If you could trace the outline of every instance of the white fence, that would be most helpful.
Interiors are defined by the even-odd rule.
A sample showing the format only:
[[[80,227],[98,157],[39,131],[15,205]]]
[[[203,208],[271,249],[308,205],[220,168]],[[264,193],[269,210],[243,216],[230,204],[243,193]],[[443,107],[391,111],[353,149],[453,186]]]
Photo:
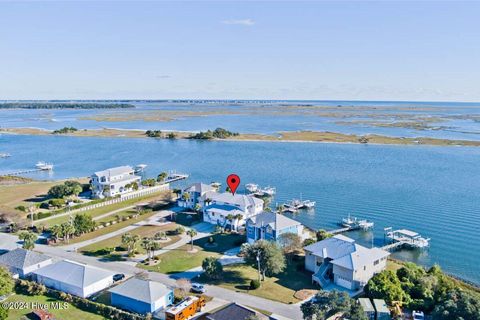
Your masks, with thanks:
[[[144,196],[158,192],[165,191],[169,189],[169,184],[164,184],[155,186],[152,187],[148,187],[135,191],[124,194],[119,197],[115,198],[102,202],[90,205],[85,206],[80,208],[71,210],[61,214],[53,215],[49,217],[43,219],[39,219],[36,221],[46,220],[65,215],[68,215],[74,213],[87,211],[98,208],[122,202],[128,200]]]

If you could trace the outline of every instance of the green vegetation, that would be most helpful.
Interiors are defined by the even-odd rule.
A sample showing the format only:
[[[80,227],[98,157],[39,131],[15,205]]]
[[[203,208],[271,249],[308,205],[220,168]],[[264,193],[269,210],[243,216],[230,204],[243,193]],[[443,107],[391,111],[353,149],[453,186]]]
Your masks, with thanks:
[[[283,254],[282,250],[278,244],[274,242],[264,240],[260,240],[252,244],[246,244],[242,246],[242,253],[247,264],[257,269],[259,280],[265,280],[266,276],[270,276],[281,273],[285,269],[286,265],[285,257]]]
[[[170,274],[182,272],[202,265],[205,258],[210,257],[219,258],[226,251],[240,245],[239,243],[244,241],[245,237],[237,234],[218,234],[213,236],[215,243],[214,247],[208,243],[208,237],[195,240],[194,241],[193,251],[190,243],[188,244],[176,249],[171,250],[158,256],[161,262],[153,266],[139,265],[137,266],[147,270]]]
[[[8,294],[12,292],[14,287],[14,283],[12,277],[12,276],[8,270],[2,266],[0,266],[0,296],[8,295]]]
[[[118,235],[90,245],[81,248],[82,253],[95,256],[113,254],[117,253],[120,254],[127,252],[127,246],[122,241],[123,235]],[[174,229],[176,225],[172,224],[161,226],[162,227],[154,226],[142,226],[132,230],[129,232],[130,236],[135,235],[142,239],[145,238],[155,238],[158,233],[165,233]],[[181,238],[176,235],[165,235],[164,239],[160,239],[160,235],[155,240],[165,240],[161,242],[161,246],[165,246],[177,241]],[[139,253],[147,253],[142,246],[136,246],[135,251]],[[103,252],[101,251],[108,248],[113,248],[107,252]]]
[[[367,320],[367,318],[359,305],[354,299],[350,298],[346,292],[341,292],[334,290],[329,292],[325,291],[319,291],[313,300],[306,302],[301,305],[301,309],[303,314],[303,318],[307,320],[320,319],[326,319],[338,313],[343,313],[343,319]]]
[[[158,138],[162,138],[162,131],[160,130],[147,130],[145,133],[145,134],[147,137]]]
[[[202,264],[202,268],[205,274],[205,276],[211,279],[219,279],[222,277],[223,273],[223,267],[219,260],[219,259],[212,257],[208,257],[203,260]]]
[[[257,296],[285,303],[296,303],[307,297],[300,295],[306,291],[319,290],[311,282],[311,273],[303,271],[303,259],[288,262],[284,271],[274,276],[266,277],[262,282],[258,281],[258,271],[254,268],[248,265],[242,264],[235,264],[223,266],[222,278],[216,279],[212,279],[203,274],[200,277],[199,281],[205,283],[216,285],[224,288]],[[257,283],[254,286],[260,285],[257,289],[252,289],[252,280]]]
[[[413,263],[404,263],[402,267],[397,269],[390,268],[374,276],[367,284],[365,288],[365,293],[368,297],[385,299],[390,304],[394,301],[399,301],[406,307],[410,309],[417,309],[433,315],[435,319],[480,319],[480,293],[473,290],[444,274],[438,266],[434,266],[427,271],[424,268]]]
[[[70,303],[65,304],[65,309],[56,309],[52,308],[47,310],[52,314],[58,319],[71,319],[94,320],[100,320],[107,319],[99,315],[84,311],[76,307]],[[27,303],[28,307],[32,305],[32,303],[45,304],[50,305],[58,303],[59,306],[64,306],[64,301],[42,295],[30,295],[16,294],[8,299],[6,302],[18,302]],[[22,309],[21,308],[13,309],[13,308],[9,310],[9,316],[7,319],[17,320],[30,315],[33,310],[32,308],[28,308]]]
[[[78,131],[78,129],[74,127],[66,127],[52,131],[52,134],[64,134],[73,133],[77,131]]]
[[[189,137],[191,139],[208,140],[216,138],[219,139],[224,139],[240,135],[237,133],[231,132],[225,129],[221,128],[218,128],[213,131],[209,130],[205,132],[201,132],[194,134]]]
[[[36,234],[32,232],[26,231],[22,231],[19,235],[19,239],[23,241],[22,248],[26,249],[27,250],[32,250],[35,246],[35,242],[37,239],[38,238]]]
[[[323,229],[319,229],[316,233],[316,235],[317,241],[321,241],[328,238],[332,237],[333,235],[329,233],[325,230]]]
[[[131,104],[121,103],[88,103],[72,102],[74,103],[66,102],[11,102],[9,103],[0,103],[0,109],[107,109],[130,108],[134,108],[135,106]]]
[[[54,186],[49,189],[48,194],[50,197],[60,199],[58,198],[63,198],[69,196],[77,196],[82,192],[83,188],[82,184],[76,181],[65,181],[63,184]]]

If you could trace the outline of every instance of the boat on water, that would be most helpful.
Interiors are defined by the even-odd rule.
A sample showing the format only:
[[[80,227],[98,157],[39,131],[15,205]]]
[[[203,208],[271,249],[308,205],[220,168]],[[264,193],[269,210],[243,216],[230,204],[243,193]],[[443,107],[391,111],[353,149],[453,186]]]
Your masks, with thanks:
[[[147,165],[145,164],[140,164],[136,166],[135,165],[134,171],[135,173],[139,173],[144,171],[146,169]]]
[[[303,206],[308,209],[311,209],[315,207],[316,202],[314,201],[308,200],[304,200],[303,202]]]
[[[259,191],[268,196],[274,196],[276,193],[276,188],[268,186],[268,187],[260,189]]]
[[[374,223],[365,219],[359,219],[356,217],[351,217],[349,214],[348,217],[342,219],[341,225],[345,227],[358,229],[367,230],[373,228],[374,224]]]
[[[211,182],[210,186],[211,186],[217,190],[218,191],[219,191],[222,184],[219,182]]]
[[[259,186],[256,184],[253,183],[249,183],[245,185],[245,188],[248,192],[253,193],[257,192],[259,190]]]
[[[41,161],[40,161],[35,165],[37,169],[42,170],[49,170],[47,171],[53,170],[53,166],[54,167],[52,163],[48,163]]]
[[[0,158],[7,158],[11,156],[11,154],[7,153],[0,153]]]

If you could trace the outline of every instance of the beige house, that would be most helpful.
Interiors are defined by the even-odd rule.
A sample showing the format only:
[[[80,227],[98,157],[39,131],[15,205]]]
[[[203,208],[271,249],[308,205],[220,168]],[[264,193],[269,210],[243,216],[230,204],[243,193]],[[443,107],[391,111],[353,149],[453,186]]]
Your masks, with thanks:
[[[313,282],[325,287],[332,283],[350,290],[361,290],[373,276],[386,268],[386,263],[389,252],[383,250],[378,248],[367,248],[358,244],[352,239],[342,235],[337,235],[305,247],[305,268],[313,273],[312,278]]]

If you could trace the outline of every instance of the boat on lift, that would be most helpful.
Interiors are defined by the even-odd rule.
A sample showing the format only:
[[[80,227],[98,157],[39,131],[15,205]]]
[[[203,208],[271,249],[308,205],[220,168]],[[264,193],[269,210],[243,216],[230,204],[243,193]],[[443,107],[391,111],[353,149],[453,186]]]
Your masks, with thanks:
[[[316,203],[315,201],[308,200],[304,200],[302,203],[304,208],[310,209],[314,208]]]
[[[356,217],[351,217],[349,214],[348,217],[342,219],[341,225],[345,227],[356,229],[368,230],[374,227],[374,222],[369,221],[365,219],[359,219]]]
[[[219,182],[211,182],[210,186],[216,189],[216,191],[219,191],[222,184]]]
[[[147,165],[145,164],[140,164],[136,166],[135,165],[134,172],[137,173],[141,173],[146,169]]]
[[[11,156],[11,154],[7,153],[0,153],[0,158],[7,158]]]
[[[49,171],[53,170],[54,165],[52,163],[42,162],[44,161],[40,161],[35,165],[37,169],[47,171]]]
[[[270,197],[275,195],[276,193],[276,188],[268,186],[268,187],[260,189],[259,191],[264,194],[265,194]]]
[[[259,190],[259,186],[256,184],[253,183],[249,183],[245,185],[245,188],[248,192],[253,193],[257,192]]]

